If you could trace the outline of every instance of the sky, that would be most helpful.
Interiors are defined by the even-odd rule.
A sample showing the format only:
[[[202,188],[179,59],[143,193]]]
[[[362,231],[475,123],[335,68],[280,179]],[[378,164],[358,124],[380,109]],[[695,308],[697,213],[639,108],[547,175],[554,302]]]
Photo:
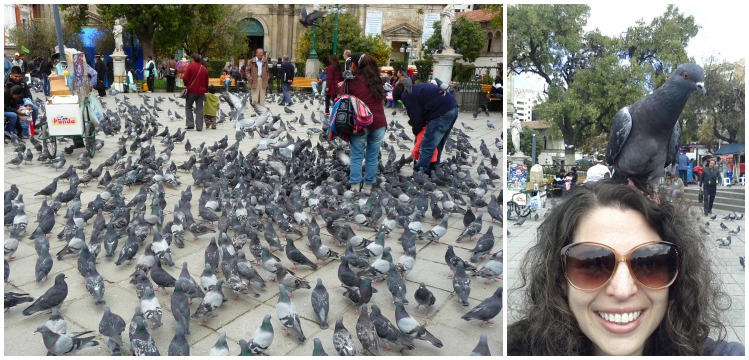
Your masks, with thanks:
[[[747,56],[747,42],[744,37],[747,20],[746,12],[727,4],[722,5],[711,2],[697,2],[675,1],[679,10],[682,14],[694,16],[696,22],[701,28],[696,36],[690,40],[687,50],[687,55],[694,58],[698,64],[702,64],[708,56],[715,55],[719,59],[724,59],[730,62],[737,61]],[[628,27],[633,26],[638,19],[643,19],[647,25],[655,18],[663,14],[668,4],[654,1],[646,3],[637,3],[630,6],[611,6],[618,3],[601,2],[589,3],[590,13],[585,31],[589,31],[598,27],[604,35],[614,36],[626,31]],[[540,78],[533,78],[529,76],[517,76],[515,83],[515,88],[528,88],[542,90],[544,83]]]

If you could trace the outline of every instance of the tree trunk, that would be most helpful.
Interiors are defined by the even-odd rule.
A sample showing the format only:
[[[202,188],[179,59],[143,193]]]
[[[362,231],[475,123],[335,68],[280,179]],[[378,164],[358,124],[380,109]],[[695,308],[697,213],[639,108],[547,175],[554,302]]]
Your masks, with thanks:
[[[150,56],[154,56],[153,38],[152,36],[147,39],[146,39],[139,37],[140,43],[142,49],[144,60],[144,66],[145,64],[145,58],[150,55]]]
[[[565,166],[567,170],[572,166],[575,166],[575,150],[576,138],[575,140],[576,133],[575,129],[572,125],[572,122],[567,115],[564,115],[560,129],[562,133],[564,142],[565,156]]]

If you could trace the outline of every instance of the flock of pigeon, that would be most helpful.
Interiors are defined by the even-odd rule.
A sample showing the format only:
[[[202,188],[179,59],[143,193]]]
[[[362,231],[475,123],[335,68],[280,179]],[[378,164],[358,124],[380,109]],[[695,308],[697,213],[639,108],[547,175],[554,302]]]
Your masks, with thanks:
[[[502,150],[498,129],[493,152],[483,139],[477,149],[471,142],[469,125],[454,128],[441,166],[433,174],[412,174],[412,158],[396,152],[410,153],[412,141],[401,124],[408,119],[402,112],[389,114],[389,134],[381,154],[378,186],[370,194],[346,189],[350,161],[346,142],[325,140],[322,105],[309,94],[295,93],[295,104],[274,116],[271,108],[249,103],[246,95],[224,93],[220,126],[235,130],[232,143],[228,131],[203,129],[204,133],[182,131],[182,100],[155,95],[119,95],[104,102],[106,118],[98,124],[97,157],[91,159],[85,151],[62,143],[55,158],[38,140],[13,138],[5,149],[19,155],[6,164],[6,173],[30,167],[55,177],[45,186],[29,190],[28,184],[11,184],[4,193],[6,317],[19,305],[34,324],[42,342],[51,355],[75,354],[80,349],[105,345],[111,355],[189,355],[195,326],[215,329],[219,337],[208,355],[283,355],[272,350],[278,342],[306,342],[310,321],[323,330],[336,315],[332,336],[316,331],[313,355],[326,355],[325,344],[332,344],[338,355],[381,354],[381,349],[417,355],[424,346],[444,347],[437,335],[440,326],[421,312],[444,312],[446,307],[463,308],[457,327],[480,326],[473,355],[485,355],[501,341],[496,327],[485,328],[502,310],[502,243],[498,240],[502,222],[498,151]],[[243,325],[255,329],[253,334],[230,334],[212,322],[223,313],[239,314],[260,310],[260,304],[275,304],[275,315],[266,313],[261,323]],[[32,273],[12,261],[17,250],[32,243],[35,251],[34,282],[14,284],[14,274]],[[68,294],[85,288],[92,299],[70,303]],[[226,134],[212,144],[204,142],[196,146],[189,142],[208,135]],[[87,308],[97,314],[98,324],[77,319]],[[417,262],[417,254],[444,253],[444,261],[426,258]],[[104,290],[111,286],[126,289],[131,296],[111,295]],[[154,336],[170,336],[168,349],[158,348]],[[68,333],[66,319],[85,331]],[[483,300],[470,297],[472,287],[486,294]],[[438,287],[444,281],[440,268],[451,278],[452,286]],[[347,329],[344,322],[355,317],[355,327]],[[276,339],[279,328],[290,338]],[[182,265],[178,277],[171,268]],[[241,340],[230,346],[227,337]],[[79,151],[78,159],[66,156]],[[266,99],[274,104],[275,93]]]

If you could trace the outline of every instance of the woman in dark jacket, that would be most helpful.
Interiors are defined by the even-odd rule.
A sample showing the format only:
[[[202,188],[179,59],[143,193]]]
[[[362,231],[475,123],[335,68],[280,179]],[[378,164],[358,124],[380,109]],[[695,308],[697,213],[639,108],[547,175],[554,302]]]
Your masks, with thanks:
[[[327,76],[326,88],[324,89],[325,95],[325,112],[326,116],[330,115],[329,109],[331,100],[336,98],[338,94],[338,90],[337,85],[341,80],[341,75],[340,66],[336,55],[330,55],[329,60],[329,64],[326,69],[326,78]]]
[[[351,159],[349,185],[352,190],[357,191],[362,180],[362,161],[366,156],[366,173],[362,190],[367,193],[371,192],[371,187],[375,184],[378,167],[378,157],[385,134],[387,124],[383,104],[386,96],[382,79],[379,74],[377,63],[374,58],[365,54],[359,53],[353,55],[351,68],[354,78],[346,81],[341,93],[346,93],[346,86],[348,89],[348,93],[358,98],[365,103],[373,115],[373,123],[360,135],[352,135],[350,139],[350,161]],[[328,82],[335,85],[334,81]]]

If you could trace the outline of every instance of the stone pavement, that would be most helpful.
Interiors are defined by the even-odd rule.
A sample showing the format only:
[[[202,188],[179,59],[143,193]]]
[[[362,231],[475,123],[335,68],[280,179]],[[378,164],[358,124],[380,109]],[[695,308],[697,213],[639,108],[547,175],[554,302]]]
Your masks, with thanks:
[[[714,240],[729,235],[727,231],[721,230],[719,226],[720,219],[730,213],[722,211],[713,210],[718,216],[717,220],[711,220],[709,239],[713,240],[708,247],[710,251],[709,257],[713,260],[714,270],[722,284],[723,290],[731,297],[732,303],[730,309],[722,314],[722,321],[727,330],[727,341],[738,341],[745,345],[745,272],[739,262],[739,256],[745,256],[745,220],[723,221],[730,229],[734,229],[737,225],[742,225],[741,233],[733,236],[730,248],[720,248]],[[534,221],[531,217],[521,226],[514,226],[512,221],[508,222],[508,229],[511,234],[507,239],[506,260],[506,278],[510,279],[509,286],[504,289],[509,294],[507,298],[507,308],[509,312],[507,320],[508,325],[519,320],[517,310],[522,298],[522,291],[512,291],[520,284],[518,279],[520,264],[527,251],[535,244],[537,229],[543,219],[544,212],[548,211],[550,204],[547,199],[546,208],[539,210],[539,221]],[[702,224],[708,220],[702,214],[702,205],[695,203],[689,211],[696,221]]]
[[[342,314],[346,328],[354,334],[357,317],[350,301],[342,296],[343,290],[336,288],[338,261],[332,260],[315,271],[301,266],[297,274],[314,285],[318,277],[322,279],[330,295],[330,327],[322,331],[316,322],[310,304],[311,290],[302,289],[295,292],[293,300],[300,315],[303,329],[308,340],[302,344],[284,335],[275,312],[277,284],[270,281],[259,299],[243,297],[238,301],[231,299],[218,309],[218,316],[203,324],[198,319],[191,322],[191,334],[188,338],[192,355],[206,355],[218,338],[218,331],[226,331],[231,355],[239,354],[239,339],[249,340],[265,314],[271,314],[275,337],[267,355],[311,355],[314,338],[320,338],[325,349],[331,355],[336,353],[332,343],[335,319]],[[496,325],[481,328],[478,321],[465,322],[460,317],[493,293],[502,281],[486,284],[479,278],[473,278],[469,307],[464,307],[455,301],[451,281],[446,277],[451,273],[444,261],[446,246],[417,241],[417,261],[407,280],[408,296],[412,304],[406,307],[407,311],[445,344],[441,350],[424,341],[415,340],[415,350],[403,351],[403,355],[468,355],[478,342],[481,333],[487,333],[492,355],[502,354],[503,312],[495,318]],[[17,183],[26,205],[26,212],[30,220],[29,227],[10,265],[10,284],[5,284],[5,291],[26,292],[35,298],[51,287],[55,275],[64,271],[68,276],[69,294],[62,307],[70,332],[92,330],[98,335],[98,326],[104,307],[95,307],[76,268],[77,260],[69,257],[59,261],[53,256],[66,244],[55,237],[63,225],[65,206],[57,214],[57,223],[49,237],[54,264],[48,280],[38,284],[32,279],[37,256],[28,235],[36,228],[35,219],[43,198],[34,194],[62,172],[34,162],[16,167],[8,164],[4,168],[4,188]],[[49,318],[49,311],[23,317],[21,311],[29,304],[22,304],[4,315],[4,355],[42,355],[46,353],[41,336],[32,332]],[[136,264],[117,266],[100,254],[101,263],[96,267],[105,279],[107,304],[129,324],[135,307],[140,304],[129,281]],[[201,235],[197,244],[187,242],[183,249],[171,246],[176,267],[164,268],[176,278],[179,274],[182,262],[187,261],[192,278],[198,279],[203,269],[205,248],[213,234]],[[494,145],[494,139],[499,137],[503,122],[497,112],[491,115],[497,130],[487,129],[483,113],[477,120],[469,113],[460,113],[456,127],[463,121],[476,130],[468,133],[474,146],[478,148],[481,138],[501,158],[501,153]],[[168,346],[174,334],[175,322],[170,310],[171,288],[168,296],[159,291],[157,296],[163,309],[163,326],[156,329],[149,328],[162,355],[166,355]],[[218,130],[188,131],[186,136],[195,148],[204,140],[208,146],[228,134],[230,145],[235,141],[233,123],[218,124]],[[451,215],[450,228],[443,240],[456,246],[456,254],[467,260],[476,240],[456,244],[455,239],[463,229],[462,216]],[[416,311],[413,294],[422,280],[436,296],[436,303],[425,315]],[[395,323],[394,308],[385,283],[379,283],[370,304],[379,304],[384,315]],[[159,122],[173,133],[180,127],[185,128],[184,120],[170,122],[165,113],[170,109],[184,116],[184,108],[171,101],[163,101],[159,105],[163,110]],[[286,122],[303,113],[312,127],[308,115],[319,107],[316,100],[308,112],[300,102],[292,106],[296,114],[286,115],[280,106],[268,102],[269,108]],[[96,138],[105,140],[105,145],[92,160],[92,167],[96,167],[118,148],[118,137],[105,137],[100,133]],[[166,188],[165,222],[172,220],[172,210],[179,197],[179,189]],[[403,230],[398,227],[386,240],[386,246],[391,246],[394,262],[402,255],[402,247],[397,241]],[[80,187],[84,206],[103,190],[92,184]],[[190,155],[178,142],[170,159],[178,165],[186,161]],[[501,225],[487,221],[490,217],[485,213],[482,235],[491,224],[497,239],[495,250],[500,246]],[[107,346],[103,344],[80,351],[80,355],[108,355]],[[256,134],[255,139],[245,138],[239,148],[246,154],[259,143],[261,137]],[[323,226],[322,240],[341,255],[345,249],[332,245],[333,241]],[[392,110],[386,109],[388,122],[394,119],[407,127],[407,117],[401,113],[391,117]],[[137,94],[117,94],[118,98],[128,97],[131,103],[139,107],[142,101]],[[67,155],[68,164],[77,164],[83,149],[76,149],[72,155]],[[183,187],[194,183],[189,173],[178,172]],[[197,205],[201,189],[193,188],[193,215],[197,217]],[[139,186],[124,189],[123,194],[128,202],[139,190]],[[372,239],[375,233],[354,226],[355,233]],[[305,239],[297,242],[297,247],[310,258],[314,258],[305,245]],[[4,146],[5,162],[14,154],[12,144]],[[423,222],[427,231],[438,222],[428,216]],[[114,97],[106,96],[103,102],[111,109],[115,109]],[[295,122],[298,131],[291,136],[305,138],[305,129]],[[277,254],[286,266],[291,265],[284,254]],[[68,182],[60,181],[57,189],[68,189]],[[154,140],[155,149],[160,152],[165,146]],[[170,96],[166,93],[145,94],[149,97]],[[380,351],[384,355],[399,355],[398,351]],[[125,242],[125,238],[120,238],[117,255]],[[193,313],[200,301],[196,300],[190,308]],[[499,188],[490,188],[490,193],[499,195]],[[233,292],[225,286],[223,291],[229,297]],[[228,105],[222,102],[221,108],[228,112]],[[87,235],[91,228],[90,224],[85,227]],[[485,207],[476,214],[486,212]],[[398,157],[405,152],[398,150]],[[362,351],[357,338],[356,345]],[[474,167],[473,178],[477,179]]]

